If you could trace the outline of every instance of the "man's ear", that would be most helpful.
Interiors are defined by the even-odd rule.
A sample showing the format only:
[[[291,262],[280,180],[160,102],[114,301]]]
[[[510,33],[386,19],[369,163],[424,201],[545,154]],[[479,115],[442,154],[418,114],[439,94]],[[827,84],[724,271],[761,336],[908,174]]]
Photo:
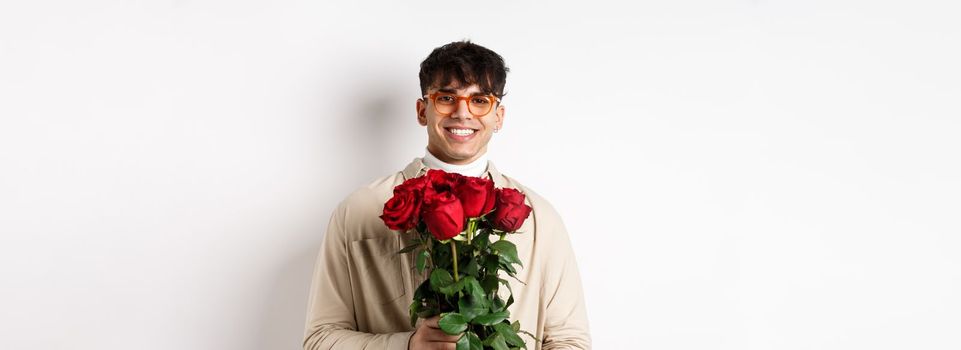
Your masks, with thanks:
[[[423,99],[417,99],[416,104],[416,110],[418,123],[423,126],[427,126],[426,109],[426,104]]]
[[[505,108],[502,104],[497,107],[495,111],[496,121],[496,125],[497,129],[501,129],[503,124],[503,121],[505,113]]]

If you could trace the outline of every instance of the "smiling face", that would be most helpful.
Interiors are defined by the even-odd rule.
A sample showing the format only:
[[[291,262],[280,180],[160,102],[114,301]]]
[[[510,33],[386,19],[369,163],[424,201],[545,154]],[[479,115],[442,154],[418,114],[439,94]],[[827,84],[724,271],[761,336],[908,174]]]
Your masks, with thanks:
[[[428,151],[442,161],[450,164],[461,165],[470,163],[486,153],[488,144],[495,130],[501,128],[504,115],[504,107],[499,103],[486,114],[482,116],[475,116],[470,112],[466,101],[462,100],[458,101],[456,108],[449,116],[438,113],[433,102],[425,98],[416,100],[417,120],[422,126],[426,126],[428,135]],[[477,84],[457,88],[455,83],[442,88],[431,87],[427,92],[428,95],[437,92],[449,92],[459,96],[484,95]]]

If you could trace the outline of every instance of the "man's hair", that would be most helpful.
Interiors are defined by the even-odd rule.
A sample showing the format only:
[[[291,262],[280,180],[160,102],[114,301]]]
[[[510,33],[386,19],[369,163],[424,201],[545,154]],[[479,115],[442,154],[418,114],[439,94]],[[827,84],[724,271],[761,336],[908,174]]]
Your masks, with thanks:
[[[422,95],[426,95],[430,87],[445,87],[454,82],[458,84],[457,89],[477,84],[483,93],[489,93],[501,98],[505,95],[504,90],[508,69],[505,65],[503,58],[492,50],[473,43],[467,40],[450,43],[434,49],[426,59],[421,63],[419,75]]]

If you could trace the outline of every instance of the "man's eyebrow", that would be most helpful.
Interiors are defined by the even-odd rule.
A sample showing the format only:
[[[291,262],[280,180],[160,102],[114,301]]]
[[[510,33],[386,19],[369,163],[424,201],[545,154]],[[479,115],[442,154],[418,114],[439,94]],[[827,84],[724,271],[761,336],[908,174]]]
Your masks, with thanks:
[[[437,92],[448,93],[453,94],[457,94],[457,93],[456,89],[452,88],[442,88],[437,90]],[[487,93],[479,91],[480,92],[475,92],[470,94],[470,96],[485,96],[490,94],[491,93]]]

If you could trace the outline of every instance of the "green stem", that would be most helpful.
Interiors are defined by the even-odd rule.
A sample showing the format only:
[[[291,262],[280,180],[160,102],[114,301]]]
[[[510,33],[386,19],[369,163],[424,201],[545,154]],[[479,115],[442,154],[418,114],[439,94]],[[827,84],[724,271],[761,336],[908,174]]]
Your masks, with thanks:
[[[451,247],[453,259],[453,273],[454,281],[457,282],[459,278],[458,275],[458,268],[457,255],[456,244],[455,240],[450,240]]]
[[[476,219],[474,218],[470,218],[468,222],[467,231],[467,241],[468,243],[472,242],[473,235],[475,230],[476,230]]]
[[[472,219],[468,219],[466,230],[466,240],[468,243],[469,244],[471,242],[472,238],[472,231],[471,227],[473,222]]]
[[[425,241],[424,246],[427,251],[428,251],[429,255],[429,257],[428,262],[431,269],[433,269],[435,265],[434,266],[433,259],[433,252],[432,247],[433,249],[433,244],[431,240],[425,238],[424,243]]]

